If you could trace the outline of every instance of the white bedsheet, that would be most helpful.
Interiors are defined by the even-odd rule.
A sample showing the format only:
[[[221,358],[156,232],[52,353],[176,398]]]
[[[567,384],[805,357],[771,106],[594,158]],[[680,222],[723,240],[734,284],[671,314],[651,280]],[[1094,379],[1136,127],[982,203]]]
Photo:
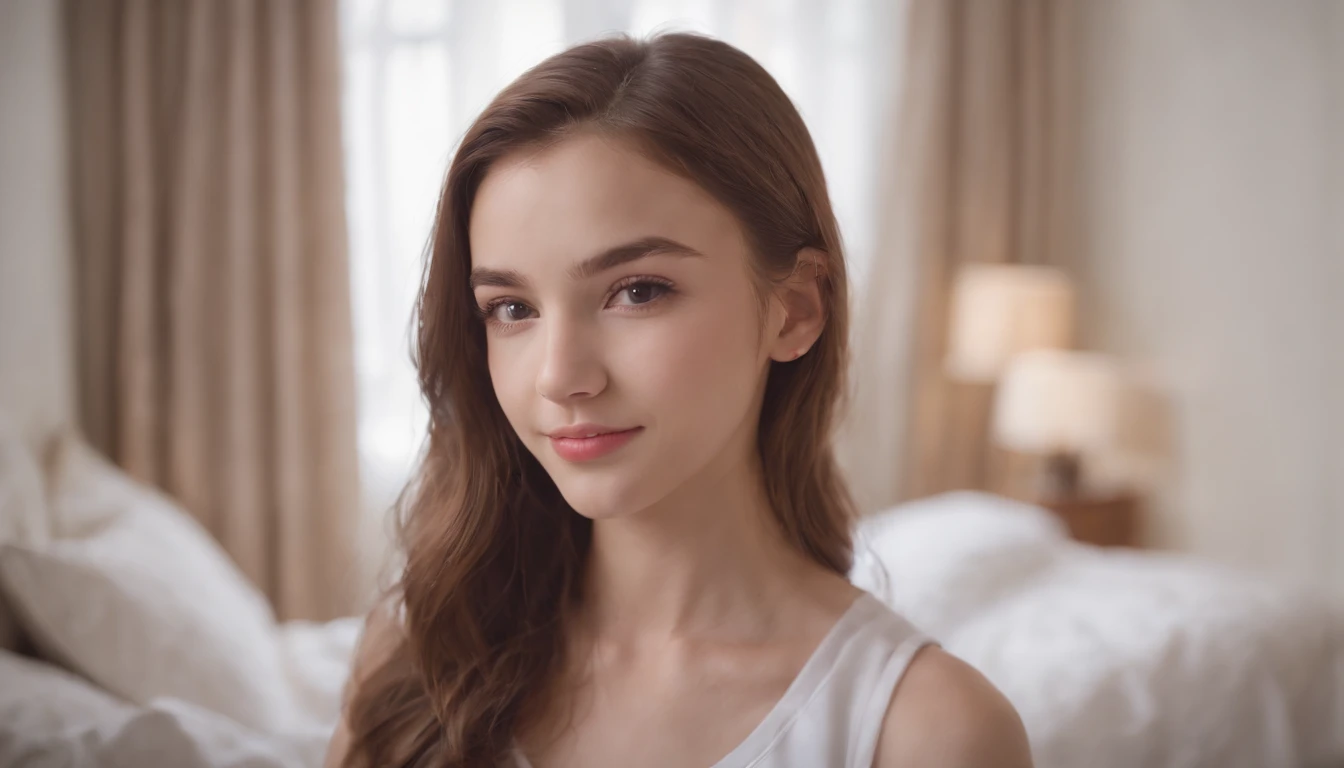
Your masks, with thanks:
[[[1189,558],[1143,551],[1103,550],[1070,542],[1047,512],[989,496],[963,492],[900,507],[865,523],[856,579],[941,640],[945,648],[979,668],[1018,708],[1030,735],[1037,767],[1258,768],[1344,765],[1344,619],[1325,598]],[[886,566],[886,580],[874,566],[878,560]]]
[[[161,698],[139,707],[96,688],[83,679],[45,663],[0,651],[0,767],[51,768],[142,768],[153,765],[177,768],[315,768],[321,764],[338,715],[340,696],[361,623],[356,618],[321,624],[294,622],[280,627],[287,677],[297,693],[298,708],[284,730],[265,732],[245,727],[223,715],[179,699]]]

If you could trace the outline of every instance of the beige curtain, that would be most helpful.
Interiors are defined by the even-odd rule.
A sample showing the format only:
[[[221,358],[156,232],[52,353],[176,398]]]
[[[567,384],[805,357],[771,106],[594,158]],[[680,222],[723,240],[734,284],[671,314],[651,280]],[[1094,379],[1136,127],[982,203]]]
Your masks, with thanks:
[[[336,0],[66,0],[75,183],[81,421],[90,440],[134,476],[167,490],[201,520],[285,617],[326,618],[352,608],[354,539],[358,501],[354,379],[340,126],[339,59]]]
[[[857,315],[854,396],[841,447],[860,505],[870,510],[904,499],[952,489],[997,487],[995,459],[986,437],[993,391],[987,386],[954,383],[943,372],[950,286],[959,264],[976,261],[1069,264],[1074,243],[1076,61],[1074,3],[1068,0],[910,0],[904,73],[893,124],[894,141],[885,160],[880,242]]]

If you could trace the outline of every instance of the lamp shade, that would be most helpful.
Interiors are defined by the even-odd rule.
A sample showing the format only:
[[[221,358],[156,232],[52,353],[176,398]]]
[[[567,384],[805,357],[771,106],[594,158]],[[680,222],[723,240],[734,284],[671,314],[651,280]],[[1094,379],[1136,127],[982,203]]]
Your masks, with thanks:
[[[953,287],[946,371],[956,378],[972,381],[992,381],[1000,376],[1007,363],[1019,352],[1040,348],[1067,348],[1071,341],[1073,306],[1073,289],[1068,277],[1060,270],[1039,266],[996,264],[969,264],[960,269]]]
[[[1007,367],[997,389],[994,409],[993,432],[996,441],[1007,448],[1032,453],[1088,452],[1106,449],[1116,443],[1124,385],[1119,364],[1112,358],[1101,353],[1059,350],[1035,350],[1019,354]]]

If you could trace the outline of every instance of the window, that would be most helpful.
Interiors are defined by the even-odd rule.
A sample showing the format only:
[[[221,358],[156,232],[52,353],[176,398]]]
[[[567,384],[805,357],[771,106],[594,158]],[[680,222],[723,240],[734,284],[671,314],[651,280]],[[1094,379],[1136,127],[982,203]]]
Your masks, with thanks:
[[[855,284],[860,284],[872,246],[879,125],[885,114],[895,58],[892,42],[900,40],[896,3],[860,0],[343,0],[342,13],[345,76],[344,118],[359,404],[359,446],[369,508],[383,511],[402,487],[422,438],[427,419],[410,362],[410,317],[439,187],[457,140],[497,91],[531,65],[566,46],[615,30],[643,36],[655,31],[690,30],[714,35],[743,49],[767,67],[798,106],[818,146],[847,247]]]

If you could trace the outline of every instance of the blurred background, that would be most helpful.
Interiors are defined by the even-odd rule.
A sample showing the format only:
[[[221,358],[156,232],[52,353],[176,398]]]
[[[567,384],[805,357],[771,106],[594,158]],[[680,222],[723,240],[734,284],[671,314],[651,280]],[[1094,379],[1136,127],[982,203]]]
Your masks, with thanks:
[[[602,34],[697,30],[739,46],[771,71],[804,116],[822,159],[844,236],[855,301],[853,392],[837,448],[863,509],[875,519],[942,499],[1024,503],[1085,551],[1112,558],[1144,555],[1250,579],[1225,597],[1275,583],[1344,603],[1344,3],[1337,0],[343,0],[276,1],[3,0],[0,4],[0,405],[14,449],[0,479],[0,533],[12,548],[64,537],[100,494],[98,483],[132,483],[189,519],[280,619],[336,619],[366,607],[388,556],[388,509],[408,478],[427,422],[410,361],[411,313],[439,187],[459,137],[499,89],[545,56]],[[19,481],[21,448],[31,457],[33,483]]]

